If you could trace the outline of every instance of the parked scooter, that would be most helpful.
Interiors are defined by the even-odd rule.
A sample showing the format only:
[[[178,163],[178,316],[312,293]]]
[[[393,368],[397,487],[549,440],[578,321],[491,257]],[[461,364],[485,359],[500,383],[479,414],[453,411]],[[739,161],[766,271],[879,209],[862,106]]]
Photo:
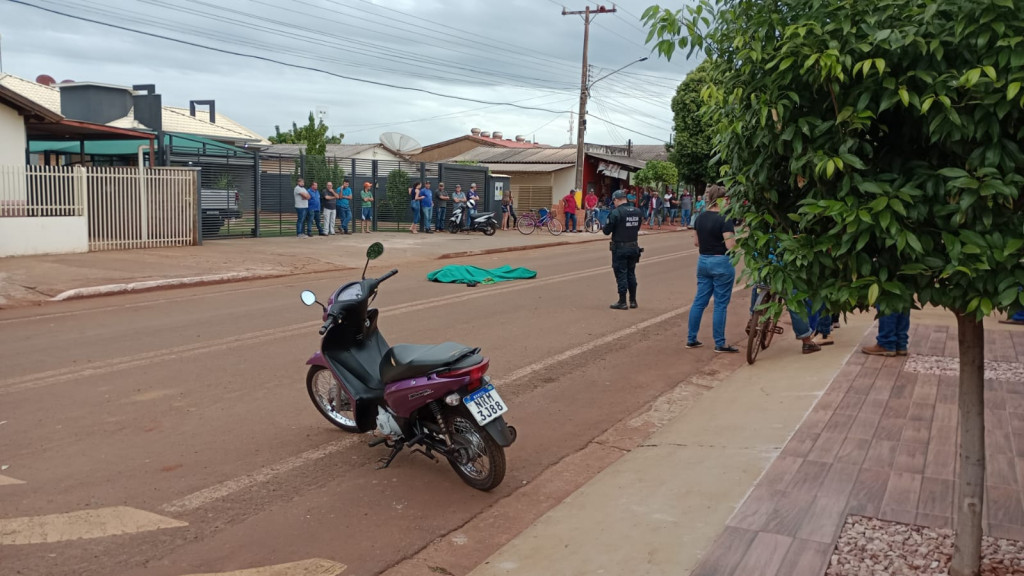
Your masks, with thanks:
[[[487,236],[494,235],[498,229],[498,225],[493,212],[479,212],[473,215],[473,219],[469,227],[469,231],[478,231],[482,232]],[[463,223],[465,208],[461,205],[455,207],[452,215],[449,221],[448,230],[453,234],[457,234],[464,229]]]
[[[436,461],[435,453],[444,457],[464,482],[479,490],[490,490],[502,483],[506,465],[504,449],[516,440],[516,429],[507,425],[502,415],[509,410],[487,375],[489,361],[478,349],[451,342],[435,345],[388,344],[377,328],[379,310],[368,307],[376,297],[379,284],[397,274],[397,268],[378,278],[365,278],[369,262],[383,254],[383,245],[378,242],[369,247],[361,281],[345,283],[333,293],[325,305],[318,302],[312,291],[302,291],[301,298],[307,306],[317,303],[324,309],[321,350],[308,359],[307,390],[315,406],[328,421],[347,432],[361,433],[375,430],[381,437],[369,443],[371,447],[383,444],[392,450],[378,468],[387,468],[405,446]]]

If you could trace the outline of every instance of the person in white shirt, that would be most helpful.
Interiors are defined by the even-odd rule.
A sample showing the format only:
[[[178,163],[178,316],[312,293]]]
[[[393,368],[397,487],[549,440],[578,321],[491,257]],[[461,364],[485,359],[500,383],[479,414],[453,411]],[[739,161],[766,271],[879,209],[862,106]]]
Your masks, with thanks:
[[[308,204],[310,195],[304,186],[304,180],[300,177],[294,190],[295,207],[297,215],[297,221],[296,225],[297,237],[302,238],[310,237],[304,233],[304,226],[309,216]]]

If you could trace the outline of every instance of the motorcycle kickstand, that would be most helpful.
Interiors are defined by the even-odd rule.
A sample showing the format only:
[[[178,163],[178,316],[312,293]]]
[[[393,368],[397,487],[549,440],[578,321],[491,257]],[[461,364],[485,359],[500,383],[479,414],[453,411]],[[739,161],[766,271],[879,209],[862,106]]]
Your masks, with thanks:
[[[433,454],[431,452],[429,448],[423,449],[417,448],[410,451],[413,453],[417,453],[421,454],[434,462],[438,461],[437,457]]]
[[[390,454],[386,457],[378,460],[379,464],[376,469],[381,470],[388,468],[395,458],[403,448],[404,446],[400,441],[393,446]]]

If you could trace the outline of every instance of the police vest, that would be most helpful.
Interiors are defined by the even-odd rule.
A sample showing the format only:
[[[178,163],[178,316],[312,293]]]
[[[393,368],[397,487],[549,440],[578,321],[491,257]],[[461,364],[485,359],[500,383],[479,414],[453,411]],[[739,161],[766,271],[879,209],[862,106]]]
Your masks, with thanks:
[[[612,216],[615,220],[612,235],[612,241],[616,243],[636,243],[642,220],[642,212],[634,206],[628,205],[623,205],[616,209]]]

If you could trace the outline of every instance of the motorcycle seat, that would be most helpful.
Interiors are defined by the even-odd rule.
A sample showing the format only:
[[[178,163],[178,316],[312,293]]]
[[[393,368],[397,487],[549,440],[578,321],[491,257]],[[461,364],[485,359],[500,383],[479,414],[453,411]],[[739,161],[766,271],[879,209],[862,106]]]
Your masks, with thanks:
[[[422,345],[402,344],[396,345],[389,349],[380,362],[380,373],[382,385],[386,385],[402,380],[423,376],[429,373],[454,364],[467,357],[475,354],[475,349],[453,342],[447,342],[436,345]]]
[[[474,215],[474,219],[477,219],[489,217],[493,217],[495,213],[491,212],[478,212]]]

